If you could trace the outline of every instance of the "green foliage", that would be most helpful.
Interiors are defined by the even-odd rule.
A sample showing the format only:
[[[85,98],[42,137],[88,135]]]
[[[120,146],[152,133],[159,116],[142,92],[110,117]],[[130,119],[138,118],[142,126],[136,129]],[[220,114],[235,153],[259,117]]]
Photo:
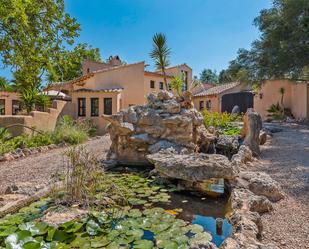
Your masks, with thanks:
[[[4,65],[10,67],[17,82],[26,88],[38,88],[45,73],[52,69],[53,65],[67,45],[72,45],[76,36],[77,38],[80,27],[75,18],[71,18],[69,14],[65,13],[64,4],[64,0],[27,1],[21,0],[4,0],[0,2],[0,27],[0,54]]]
[[[73,50],[68,51],[64,51],[58,55],[58,59],[55,62],[53,66],[48,73],[48,80],[51,82],[63,81],[67,81],[78,77],[82,75],[82,62],[86,60],[101,61],[100,52],[98,48],[93,48],[86,43],[82,43],[77,45]]]
[[[6,129],[0,127],[0,155],[9,152],[16,150],[18,148],[36,148],[42,146],[53,144],[68,143],[66,144],[74,145],[79,144],[87,140],[89,136],[94,134],[95,130],[91,123],[87,121],[83,122],[81,121],[77,123],[72,120],[69,116],[64,116],[56,128],[54,132],[49,132],[37,133],[30,135],[24,134],[13,138],[8,134]]]
[[[242,120],[242,115],[237,116],[224,112],[225,113],[211,112],[210,112],[206,110],[202,113],[204,121],[204,126],[205,124],[206,128],[212,126],[218,129],[220,133],[228,135],[239,135],[240,133],[240,128],[237,126],[233,124],[233,122]]]
[[[204,69],[200,74],[200,81],[206,83],[210,83],[214,84],[218,83],[219,79],[217,74],[216,71],[212,71],[211,69]]]
[[[279,103],[275,104],[272,104],[267,110],[268,113],[270,113],[266,116],[273,118],[277,120],[283,119],[284,115],[284,111],[282,107],[281,107]]]
[[[308,80],[309,51],[308,47],[309,33],[308,16],[309,2],[306,0],[273,0],[273,6],[269,9],[262,10],[259,16],[253,21],[259,29],[261,33],[261,38],[253,42],[250,50],[243,49],[239,49],[237,58],[231,62],[227,70],[234,79],[250,83],[265,79],[282,78],[301,79]]]
[[[184,84],[184,83],[182,75],[174,75],[170,83],[170,86],[173,91],[177,92],[177,93],[180,97]]]
[[[154,60],[157,71],[158,70],[162,72],[164,79],[165,87],[168,91],[169,88],[167,82],[165,69],[170,65],[169,59],[171,52],[170,48],[168,48],[167,44],[167,40],[165,35],[161,33],[158,33],[153,36],[153,48],[151,52],[150,53],[150,57]]]
[[[0,127],[0,141],[3,142],[7,141],[11,136],[11,135],[7,129],[2,127]]]

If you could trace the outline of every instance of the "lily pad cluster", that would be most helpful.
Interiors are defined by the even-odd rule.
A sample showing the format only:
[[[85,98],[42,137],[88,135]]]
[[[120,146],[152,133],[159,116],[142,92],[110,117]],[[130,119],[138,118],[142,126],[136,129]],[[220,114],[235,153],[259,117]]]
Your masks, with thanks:
[[[166,185],[168,186],[156,184],[154,179],[150,178],[150,179],[146,178],[141,175],[137,174],[109,174],[109,179],[120,189],[119,193],[120,193],[125,197],[129,204],[134,205],[141,205],[150,206],[154,203],[161,202],[170,202],[170,197],[169,192],[175,191],[175,186],[171,185]],[[113,195],[111,199],[116,199],[120,197]],[[105,181],[100,188],[105,189],[104,188]]]
[[[167,213],[163,208],[151,208],[142,211],[138,209],[119,210],[108,210],[108,212],[91,212],[83,219],[68,221],[56,227],[51,226],[45,222],[37,221],[32,221],[23,223],[19,221],[14,221],[16,226],[8,225],[2,220],[2,226],[7,225],[6,234],[2,233],[4,239],[1,244],[0,248],[17,249],[37,249],[42,248],[46,249],[61,248],[98,248],[117,249],[121,248],[148,249],[156,248],[177,249],[188,248],[198,242],[207,242],[211,240],[211,235],[204,231],[202,226],[196,225],[192,225]],[[113,215],[109,214],[110,211],[114,211]]]

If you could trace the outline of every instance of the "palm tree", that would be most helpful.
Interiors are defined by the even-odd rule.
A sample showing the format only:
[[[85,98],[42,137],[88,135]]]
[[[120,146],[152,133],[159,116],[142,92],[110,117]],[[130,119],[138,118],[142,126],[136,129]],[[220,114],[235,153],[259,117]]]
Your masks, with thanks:
[[[163,75],[164,79],[164,82],[166,90],[169,90],[168,86],[166,74],[165,70],[169,65],[169,57],[171,52],[167,45],[167,43],[166,36],[162,33],[156,33],[153,37],[153,48],[151,52],[150,51],[150,56],[155,62],[156,69],[161,71]]]

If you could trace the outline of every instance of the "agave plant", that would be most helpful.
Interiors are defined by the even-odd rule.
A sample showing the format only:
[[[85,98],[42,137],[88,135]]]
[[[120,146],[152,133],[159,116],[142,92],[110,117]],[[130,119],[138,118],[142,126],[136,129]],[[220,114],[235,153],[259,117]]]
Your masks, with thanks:
[[[150,56],[155,62],[156,69],[162,72],[164,80],[164,82],[166,90],[169,90],[168,86],[166,72],[165,73],[166,67],[170,66],[169,58],[171,51],[169,47],[168,49],[166,37],[163,33],[158,33],[153,36],[153,48],[151,52],[150,51]]]
[[[273,118],[276,119],[282,119],[283,117],[283,109],[280,105],[278,101],[277,104],[272,104],[267,110],[268,114],[269,112],[268,116]]]

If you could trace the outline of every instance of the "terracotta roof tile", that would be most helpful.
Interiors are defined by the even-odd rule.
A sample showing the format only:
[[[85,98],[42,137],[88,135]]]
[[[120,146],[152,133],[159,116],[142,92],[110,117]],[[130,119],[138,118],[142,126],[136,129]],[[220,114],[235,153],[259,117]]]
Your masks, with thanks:
[[[204,90],[194,95],[194,97],[199,97],[213,95],[219,94],[224,92],[239,85],[241,83],[239,82],[230,82],[232,83],[221,84],[214,87],[210,88],[206,90]]]
[[[124,89],[122,88],[118,87],[120,88],[105,88],[93,89],[89,89],[83,88],[75,90],[74,92],[120,92]]]

